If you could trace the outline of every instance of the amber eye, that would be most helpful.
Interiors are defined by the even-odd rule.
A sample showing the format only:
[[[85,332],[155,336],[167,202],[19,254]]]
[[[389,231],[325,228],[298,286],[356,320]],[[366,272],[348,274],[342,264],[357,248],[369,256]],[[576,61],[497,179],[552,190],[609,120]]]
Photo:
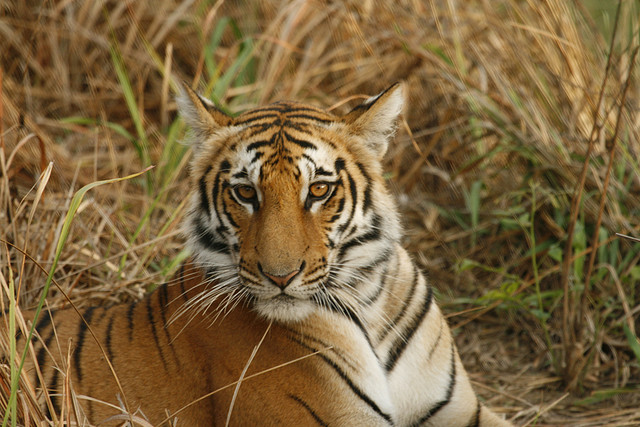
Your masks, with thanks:
[[[320,182],[312,184],[309,188],[309,193],[311,197],[318,199],[320,199],[328,195],[330,188],[330,184],[325,182]]]
[[[251,202],[255,199],[256,195],[256,189],[249,185],[236,185],[234,189],[236,196],[242,201],[247,202]]]

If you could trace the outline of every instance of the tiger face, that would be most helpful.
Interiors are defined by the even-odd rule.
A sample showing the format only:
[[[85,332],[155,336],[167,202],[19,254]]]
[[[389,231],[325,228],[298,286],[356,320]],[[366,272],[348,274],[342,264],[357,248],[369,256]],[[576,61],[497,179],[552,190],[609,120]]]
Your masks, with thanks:
[[[282,322],[301,321],[316,309],[338,310],[349,314],[377,290],[367,288],[367,272],[374,270],[378,262],[388,256],[398,235],[398,223],[393,201],[385,187],[380,163],[402,105],[402,86],[397,85],[370,99],[342,118],[310,106],[292,103],[278,103],[246,112],[233,119],[185,87],[179,100],[180,111],[192,130],[191,138],[194,148],[191,170],[193,192],[187,222],[190,247],[197,261],[209,274],[210,282],[196,303],[202,311],[217,298],[226,297],[225,308],[246,300],[265,318]]]

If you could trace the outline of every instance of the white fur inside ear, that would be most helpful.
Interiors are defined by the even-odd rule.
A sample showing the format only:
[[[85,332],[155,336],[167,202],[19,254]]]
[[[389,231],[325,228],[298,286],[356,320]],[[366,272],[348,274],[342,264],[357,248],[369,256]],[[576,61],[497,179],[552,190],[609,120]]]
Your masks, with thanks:
[[[209,100],[199,95],[184,84],[182,84],[176,97],[176,101],[180,114],[191,130],[190,135],[185,141],[197,146],[202,141],[214,133],[218,133],[224,128],[228,127],[231,123],[232,119],[228,116],[216,108],[214,104]]]
[[[365,101],[363,105],[367,110],[354,123],[364,138],[367,145],[381,158],[386,152],[389,141],[394,134],[397,127],[397,121],[399,116],[403,110],[405,97],[403,85],[399,84],[376,96],[370,98]]]
[[[187,89],[180,84],[178,96],[176,98],[176,103],[181,116],[185,122],[193,131],[198,133],[203,131],[206,126],[208,128],[206,117],[203,117],[203,110],[206,110],[203,105],[198,105],[194,102],[202,102],[203,98],[193,93],[189,93]],[[198,101],[194,100],[194,96],[198,96]],[[209,104],[211,103],[206,100],[203,100]]]
[[[403,112],[404,102],[404,93],[402,85],[399,85],[391,89],[391,93],[382,101],[384,104],[374,110],[374,116],[370,119],[372,127],[375,127],[375,131],[382,133],[388,132],[388,129],[392,129],[391,134],[395,130],[398,117]],[[370,104],[374,103],[383,95],[388,95],[384,92],[365,101],[365,104]]]

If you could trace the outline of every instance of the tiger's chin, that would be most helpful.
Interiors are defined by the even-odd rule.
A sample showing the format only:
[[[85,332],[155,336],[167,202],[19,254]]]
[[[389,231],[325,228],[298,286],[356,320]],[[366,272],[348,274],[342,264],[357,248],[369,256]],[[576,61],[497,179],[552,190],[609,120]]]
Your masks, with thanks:
[[[275,297],[267,299],[255,299],[253,307],[259,314],[267,319],[282,323],[295,323],[300,322],[307,318],[317,307],[312,301],[308,300],[300,299],[285,295],[279,295]]]

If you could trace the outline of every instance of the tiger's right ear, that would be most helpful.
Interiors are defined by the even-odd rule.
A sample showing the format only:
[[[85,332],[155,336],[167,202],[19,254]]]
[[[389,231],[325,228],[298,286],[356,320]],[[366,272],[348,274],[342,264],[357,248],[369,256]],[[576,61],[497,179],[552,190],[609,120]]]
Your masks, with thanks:
[[[179,91],[176,100],[180,114],[195,134],[204,136],[208,135],[220,128],[228,126],[232,123],[232,118],[216,108],[214,104],[207,99],[200,96],[188,86],[185,82],[178,83]]]

